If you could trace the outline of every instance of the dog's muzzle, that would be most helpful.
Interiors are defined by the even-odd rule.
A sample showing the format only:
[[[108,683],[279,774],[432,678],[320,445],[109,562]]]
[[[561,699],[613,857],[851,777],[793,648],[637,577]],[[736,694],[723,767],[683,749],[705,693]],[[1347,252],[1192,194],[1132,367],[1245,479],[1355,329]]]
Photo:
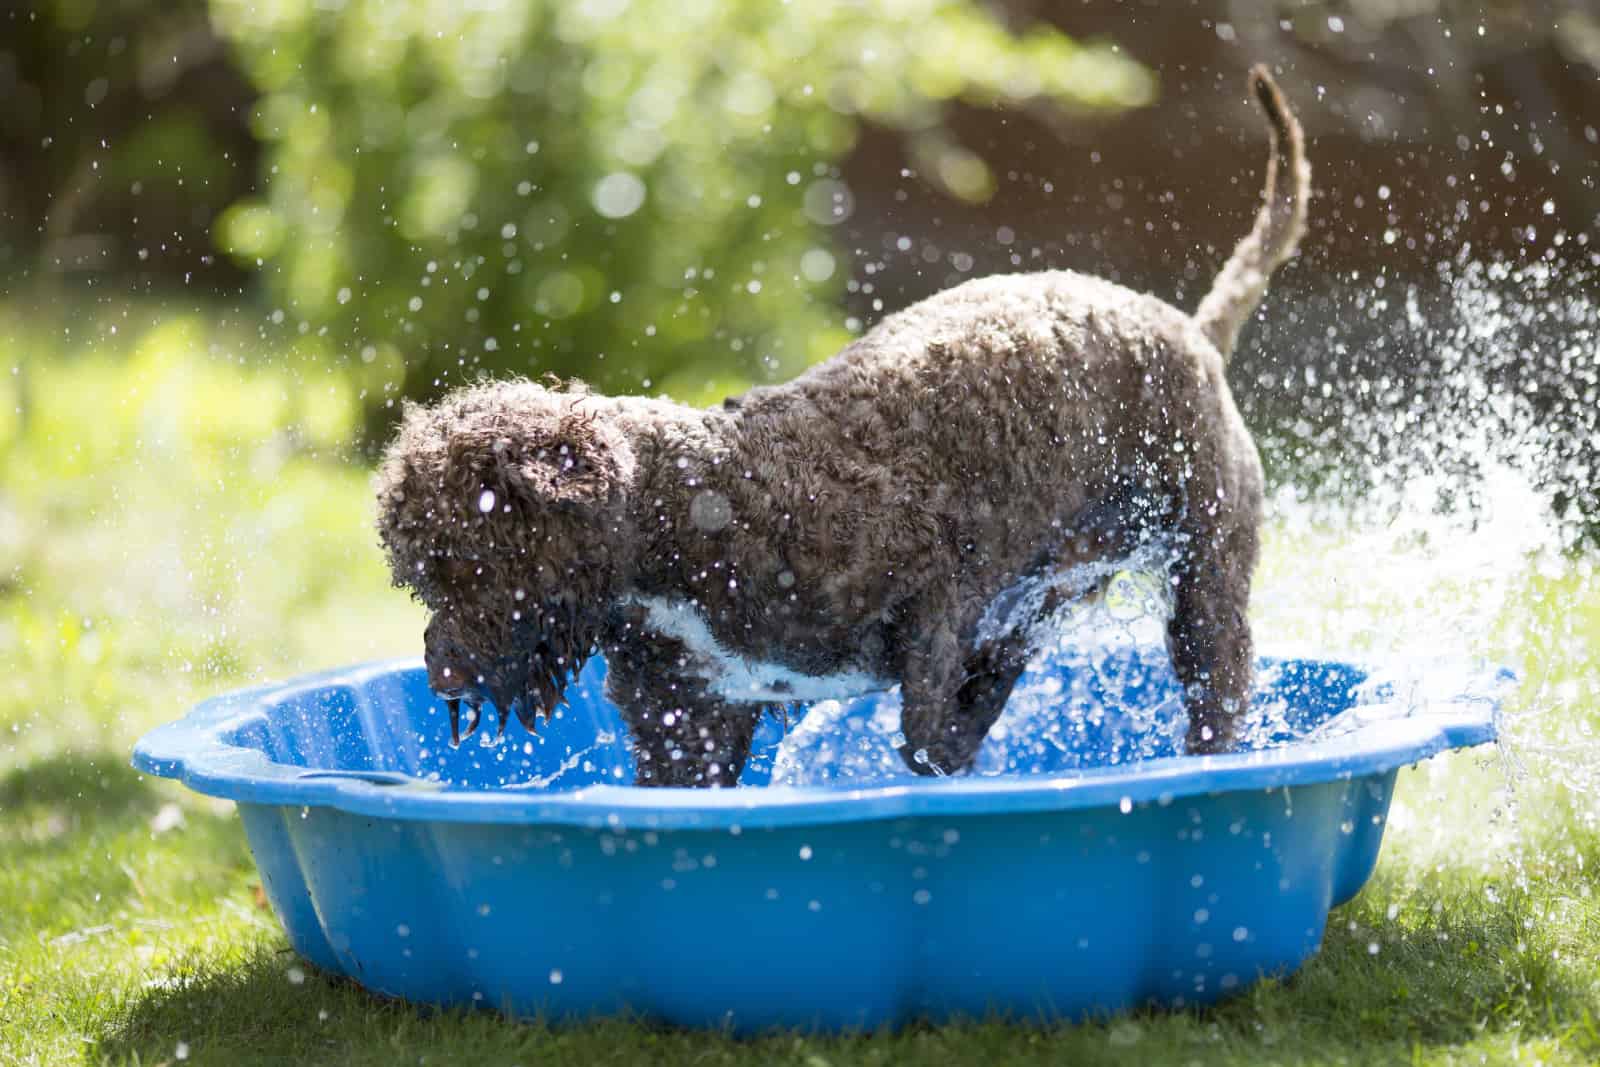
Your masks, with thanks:
[[[553,640],[551,635],[539,635],[529,625],[504,642],[513,647],[511,652],[493,656],[479,653],[457,637],[450,626],[436,615],[425,632],[425,658],[431,690],[445,701],[450,715],[452,745],[458,746],[464,737],[471,737],[481,725],[481,705],[491,701],[499,712],[495,741],[503,737],[511,714],[531,733],[536,733],[539,715],[549,719],[562,700],[568,679],[580,671],[588,649],[577,649],[571,641]],[[467,706],[469,716],[464,735],[460,723],[462,704]]]

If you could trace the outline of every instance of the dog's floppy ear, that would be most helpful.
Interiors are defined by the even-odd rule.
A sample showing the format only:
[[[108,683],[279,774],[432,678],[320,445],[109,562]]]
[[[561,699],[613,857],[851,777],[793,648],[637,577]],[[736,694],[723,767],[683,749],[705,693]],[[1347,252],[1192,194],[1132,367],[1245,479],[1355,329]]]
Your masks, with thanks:
[[[503,435],[490,441],[465,440],[455,449],[457,462],[478,467],[479,491],[492,490],[514,508],[518,500],[545,506],[599,507],[619,497],[633,477],[635,458],[626,436],[603,419],[585,412],[570,410],[554,418],[539,432],[520,439]]]

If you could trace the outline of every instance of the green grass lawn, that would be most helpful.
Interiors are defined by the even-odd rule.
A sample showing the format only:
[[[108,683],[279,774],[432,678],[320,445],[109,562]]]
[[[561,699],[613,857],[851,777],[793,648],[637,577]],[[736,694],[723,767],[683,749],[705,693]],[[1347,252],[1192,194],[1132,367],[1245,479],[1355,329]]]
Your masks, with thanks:
[[[1163,1063],[1600,1062],[1600,762],[1594,737],[1600,728],[1600,583],[1590,559],[1538,556],[1486,568],[1435,546],[1443,571],[1387,588],[1370,580],[1374,545],[1341,530],[1280,521],[1270,533],[1256,610],[1263,638],[1385,647],[1386,635],[1435,627],[1437,640],[1524,667],[1508,751],[1456,754],[1403,774],[1378,874],[1359,898],[1334,912],[1324,951],[1293,978],[1266,981],[1213,1010],[1136,1014],[1076,1026],[1026,1027],[994,1021],[829,1039],[782,1034],[751,1042],[622,1022],[554,1029],[483,1014],[440,1013],[381,1000],[299,962],[260,899],[252,861],[231,806],[131,772],[126,758],[135,737],[208,695],[262,679],[419,648],[421,614],[387,583],[370,528],[367,471],[344,458],[354,399],[343,380],[283,350],[267,360],[253,331],[210,319],[121,308],[63,330],[0,307],[0,337],[16,366],[0,365],[0,831],[0,1063],[790,1063],[801,1065],[914,1062]]]

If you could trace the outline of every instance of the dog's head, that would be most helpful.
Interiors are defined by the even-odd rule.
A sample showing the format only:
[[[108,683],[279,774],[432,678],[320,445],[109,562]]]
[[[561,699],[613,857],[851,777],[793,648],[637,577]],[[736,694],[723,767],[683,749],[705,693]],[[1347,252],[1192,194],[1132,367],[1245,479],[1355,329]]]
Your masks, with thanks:
[[[488,699],[532,729],[537,712],[551,713],[568,679],[594,647],[628,549],[627,498],[636,462],[627,436],[606,416],[603,399],[578,389],[551,389],[528,381],[476,385],[457,391],[431,407],[407,406],[400,430],[387,450],[378,475],[378,526],[395,584],[410,590],[432,613],[424,638],[430,685],[439,695],[475,706]]]

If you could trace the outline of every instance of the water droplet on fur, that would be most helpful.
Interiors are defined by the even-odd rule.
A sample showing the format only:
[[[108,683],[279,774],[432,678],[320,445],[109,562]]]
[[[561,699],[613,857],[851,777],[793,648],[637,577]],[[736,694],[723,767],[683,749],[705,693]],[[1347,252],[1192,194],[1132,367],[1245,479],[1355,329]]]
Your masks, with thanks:
[[[496,494],[491,490],[486,489],[481,494],[478,501],[478,507],[481,513],[487,514],[493,510],[497,501]]]
[[[697,494],[690,502],[690,519],[697,528],[706,533],[716,533],[728,526],[732,518],[732,507],[727,498],[720,493],[710,490],[706,490]]]

